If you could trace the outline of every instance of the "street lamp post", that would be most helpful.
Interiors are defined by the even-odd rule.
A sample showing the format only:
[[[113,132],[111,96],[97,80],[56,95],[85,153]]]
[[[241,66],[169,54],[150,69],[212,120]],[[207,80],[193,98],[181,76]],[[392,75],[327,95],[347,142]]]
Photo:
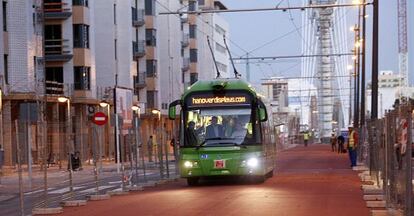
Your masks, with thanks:
[[[138,183],[138,168],[139,154],[140,156],[139,149],[139,133],[138,129],[139,127],[139,123],[140,107],[137,105],[133,105],[135,106],[132,106],[134,121],[133,119],[134,125],[133,123],[134,130],[135,148],[135,182],[136,186]]]
[[[67,104],[67,113],[66,132],[66,143],[68,152],[69,178],[70,197],[73,197],[73,175],[72,158],[72,154],[73,150],[72,145],[70,138],[71,128],[71,122],[70,103],[70,99],[67,97],[59,97],[58,100],[58,102]]]
[[[107,108],[108,121],[107,126],[107,131],[108,131],[107,135],[108,147],[110,146],[109,141],[110,143],[109,139],[110,141],[110,135],[109,135],[111,123],[110,121],[111,113],[110,111],[111,107],[109,103],[110,102],[108,102],[104,100],[99,103],[99,105],[103,108]],[[100,158],[100,168],[102,171],[102,161],[101,159],[103,158]],[[100,150],[100,154],[101,152],[103,150]],[[100,156],[101,157],[102,157],[101,153]]]

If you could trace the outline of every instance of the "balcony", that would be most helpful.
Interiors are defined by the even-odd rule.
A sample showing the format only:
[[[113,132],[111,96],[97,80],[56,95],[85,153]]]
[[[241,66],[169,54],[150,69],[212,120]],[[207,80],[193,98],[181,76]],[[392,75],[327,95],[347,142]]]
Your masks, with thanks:
[[[70,46],[68,45],[69,41],[70,40],[62,39],[46,39],[45,42],[45,60],[49,62],[65,62],[70,60],[74,57],[70,50]]]
[[[55,81],[47,81],[45,82],[46,86],[46,94],[53,95],[64,95],[65,90],[65,86],[64,83],[62,83]]]
[[[143,40],[141,40],[137,42],[133,42],[133,55],[136,60],[136,58],[140,58],[144,56],[145,56],[146,52],[145,47],[145,41]]]
[[[145,10],[143,9],[138,9],[132,8],[132,25],[135,27],[140,27],[144,25],[145,23]]]
[[[138,76],[134,76],[134,86],[135,92],[136,94],[140,91],[138,90],[145,88],[147,86],[146,83],[146,73],[144,72],[140,72],[136,75]]]
[[[190,46],[189,45],[189,34],[185,33],[184,33],[182,37],[182,39],[181,43],[183,48],[186,47]]]
[[[70,7],[69,7],[67,3],[61,2],[51,2],[45,1],[44,6],[44,18],[47,20],[63,20],[67,19],[72,16],[72,12]]]
[[[182,71],[184,72],[189,70],[190,68],[190,59],[188,58],[183,58],[183,62]]]

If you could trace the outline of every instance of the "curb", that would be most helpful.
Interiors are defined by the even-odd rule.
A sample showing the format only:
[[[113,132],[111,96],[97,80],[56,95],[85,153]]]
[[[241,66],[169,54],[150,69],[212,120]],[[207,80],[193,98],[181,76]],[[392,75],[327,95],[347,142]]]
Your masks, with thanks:
[[[41,215],[58,214],[63,213],[63,208],[61,207],[57,207],[55,208],[36,208],[32,210],[32,215]]]
[[[90,195],[86,196],[88,197],[88,200],[93,201],[95,201],[106,200],[110,198],[110,195],[108,194],[103,194],[101,195]]]
[[[86,200],[68,200],[70,201],[66,201],[62,202],[62,205],[65,207],[73,207],[84,206],[88,203],[87,202]]]

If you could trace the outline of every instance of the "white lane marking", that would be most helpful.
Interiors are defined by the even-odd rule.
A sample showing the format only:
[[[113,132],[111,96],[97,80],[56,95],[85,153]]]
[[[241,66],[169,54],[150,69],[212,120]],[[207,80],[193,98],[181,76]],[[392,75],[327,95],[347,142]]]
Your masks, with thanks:
[[[45,189],[39,189],[39,190],[28,192],[27,192],[23,195],[30,195],[35,194],[41,192],[45,191],[43,190]],[[48,191],[54,190],[56,188],[48,188]]]
[[[123,182],[121,181],[116,181],[112,182],[107,182],[110,184],[119,184]]]
[[[94,187],[95,188],[91,188],[78,192],[79,193],[92,193],[96,192],[96,188]],[[99,186],[99,190],[105,190],[105,189],[117,187],[116,185],[107,185],[105,186]]]
[[[61,194],[66,193],[70,191],[70,188],[68,187],[66,187],[64,188],[52,191],[51,191],[47,194]],[[73,190],[76,190],[84,188],[85,187],[73,187]]]

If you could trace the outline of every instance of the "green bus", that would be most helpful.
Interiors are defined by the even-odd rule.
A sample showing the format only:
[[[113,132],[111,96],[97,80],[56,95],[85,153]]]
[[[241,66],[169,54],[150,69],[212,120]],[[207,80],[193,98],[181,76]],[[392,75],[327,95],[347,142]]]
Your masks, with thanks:
[[[262,99],[254,89],[245,81],[238,79],[216,79],[209,81],[197,81],[184,92],[181,99],[173,102],[169,107],[169,118],[173,121],[176,117],[176,106],[181,105],[180,118],[180,151],[179,164],[181,177],[186,178],[188,185],[196,185],[201,177],[228,176],[248,176],[258,182],[264,182],[267,177],[272,177],[275,164],[275,155],[276,149],[274,128],[267,115],[267,109]]]

